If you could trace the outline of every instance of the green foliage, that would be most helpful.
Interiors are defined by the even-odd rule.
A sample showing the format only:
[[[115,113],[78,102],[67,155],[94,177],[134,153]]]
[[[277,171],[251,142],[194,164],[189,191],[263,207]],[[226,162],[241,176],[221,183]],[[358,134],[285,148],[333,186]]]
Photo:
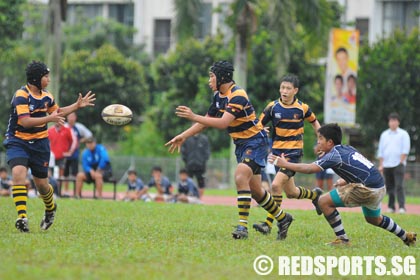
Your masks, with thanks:
[[[392,112],[399,112],[401,119],[401,127],[406,129],[410,134],[413,151],[419,158],[420,154],[420,139],[419,135],[420,127],[419,121],[420,117],[420,112],[417,107],[420,103],[420,94],[417,92],[420,87],[420,34],[419,29],[415,29],[407,36],[403,31],[396,31],[391,37],[379,41],[372,46],[365,46],[360,51],[360,66],[358,82],[357,115],[357,122],[361,124],[365,142],[369,143],[368,147],[371,154],[375,154],[374,146],[371,143],[379,139],[380,132],[388,128],[387,116]]]
[[[106,125],[101,119],[100,113],[103,108],[110,104],[117,103],[124,104],[131,108],[135,117],[134,124],[138,124],[141,116],[149,102],[149,93],[148,86],[145,79],[145,70],[142,65],[137,62],[126,57],[114,47],[110,45],[104,45],[94,52],[83,50],[65,54],[62,63],[62,68],[67,70],[63,71],[61,79],[63,85],[60,99],[63,106],[73,103],[77,98],[79,92],[85,94],[88,90],[92,90],[96,95],[95,107],[92,109],[83,109],[79,111],[79,120],[95,132],[96,136],[103,141],[110,141],[121,140],[120,127],[110,126]]]
[[[195,205],[129,202],[112,202],[111,201],[60,199],[55,224],[44,233],[39,228],[39,222],[44,212],[44,206],[38,198],[28,200],[30,233],[26,234],[18,233],[14,227],[16,213],[13,204],[12,198],[0,198],[0,206],[2,213],[0,219],[2,259],[0,263],[0,278],[5,280],[18,279],[22,280],[35,279],[199,279],[293,279],[286,277],[279,277],[279,256],[335,256],[339,257],[366,256],[384,256],[388,261],[383,264],[390,270],[392,266],[390,261],[393,256],[411,256],[416,260],[420,259],[419,249],[406,247],[400,239],[384,230],[366,223],[361,213],[342,212],[341,216],[347,233],[351,239],[352,245],[345,248],[332,248],[324,244],[334,239],[334,233],[323,217],[316,216],[315,211],[290,210],[295,219],[289,230],[287,239],[283,241],[276,241],[276,228],[270,235],[264,236],[250,229],[248,240],[235,240],[231,238],[232,227],[237,221],[237,209],[232,206]],[[256,274],[253,267],[254,260],[262,254],[274,259],[274,268],[269,276],[262,277]],[[406,214],[393,217],[400,226],[407,230],[419,232],[418,216]],[[250,224],[260,221],[267,213],[259,207],[251,207],[249,220]],[[384,279],[375,275],[375,264],[373,264],[372,275],[367,275],[367,270],[361,270],[365,276],[357,276],[357,279]],[[351,276],[339,276],[338,269],[333,268],[329,279],[356,279]],[[296,279],[328,279],[323,276],[295,276]],[[412,264],[418,276],[420,267]]]
[[[200,8],[202,4],[202,0],[191,0],[187,1],[181,0],[174,0],[175,12],[175,23],[174,30],[178,40],[178,42],[182,43],[191,38],[197,35],[199,19],[200,15]]]
[[[71,25],[65,25],[63,29],[65,36],[65,51],[73,51],[88,50],[93,51],[99,48],[105,44],[111,44],[126,56],[137,57],[141,54],[142,46],[137,46],[132,43],[132,39],[136,31],[136,29],[111,19],[105,19],[101,17],[93,18],[88,18],[81,12],[79,12],[75,24]],[[84,9],[79,8],[80,11]]]
[[[166,56],[159,57],[153,64],[154,81],[155,87],[153,95],[153,103],[156,107],[155,113],[151,116],[154,123],[158,125],[158,129],[162,134],[164,140],[167,141],[190,126],[192,123],[181,118],[176,117],[175,112],[176,106],[181,105],[189,106],[194,112],[202,115],[206,113],[209,106],[212,100],[212,93],[208,86],[208,70],[214,61],[222,59],[231,60],[231,51],[223,45],[222,37],[208,38],[202,43],[194,39],[189,39],[185,44],[179,45]],[[210,128],[212,132],[207,134],[211,142],[218,144],[212,146],[212,150],[217,151],[222,147],[229,147],[229,140],[226,132]]]
[[[118,154],[131,155],[146,157],[156,157],[163,156],[167,157],[171,155],[167,150],[167,147],[163,146],[166,142],[162,139],[162,133],[156,128],[158,127],[150,118],[146,116],[144,123],[142,125],[138,126],[129,125],[123,129],[127,131],[127,135],[126,140],[122,142]],[[178,156],[178,154],[173,154],[174,156]]]
[[[0,48],[6,48],[16,40],[22,36],[24,19],[22,5],[26,0],[0,0]]]

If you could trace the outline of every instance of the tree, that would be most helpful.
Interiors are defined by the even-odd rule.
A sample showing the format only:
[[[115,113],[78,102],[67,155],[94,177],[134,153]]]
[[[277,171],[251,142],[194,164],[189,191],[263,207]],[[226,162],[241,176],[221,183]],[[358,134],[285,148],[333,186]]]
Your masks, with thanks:
[[[79,92],[84,93],[91,89],[96,95],[95,107],[91,110],[88,109],[80,111],[79,120],[95,132],[96,136],[103,141],[113,141],[120,140],[124,135],[119,127],[109,126],[101,120],[100,111],[109,104],[118,103],[129,106],[132,110],[135,117],[133,121],[133,125],[140,123],[140,118],[149,103],[149,91],[145,76],[145,70],[141,64],[131,59],[126,57],[114,47],[110,45],[104,45],[94,52],[86,51],[85,50],[64,54],[62,66],[64,70],[61,78],[63,85],[61,104],[66,105],[75,101]]]
[[[197,29],[199,21],[200,9],[202,4],[202,0],[191,0],[187,1],[183,0],[174,0],[175,10],[175,22],[174,31],[177,37],[178,43],[184,43],[188,39],[194,37],[197,33]]]
[[[401,127],[405,128],[410,134],[412,147],[412,154],[417,154],[417,160],[420,159],[420,123],[419,125],[420,113],[418,106],[420,103],[420,94],[417,92],[420,87],[420,33],[419,29],[414,29],[408,36],[402,31],[397,31],[390,37],[379,41],[371,46],[364,46],[360,51],[360,64],[357,91],[357,122],[361,124],[361,130],[365,139],[364,143],[369,143],[366,148],[370,155],[374,156],[375,150],[372,139],[378,141],[381,131],[387,128],[387,116],[392,112],[398,112],[401,117]]]

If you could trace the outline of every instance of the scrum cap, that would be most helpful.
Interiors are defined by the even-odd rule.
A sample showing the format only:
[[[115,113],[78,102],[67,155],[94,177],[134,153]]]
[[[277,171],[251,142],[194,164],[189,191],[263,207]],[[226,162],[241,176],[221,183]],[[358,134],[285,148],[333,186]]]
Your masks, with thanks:
[[[41,85],[41,81],[42,77],[49,73],[50,71],[48,67],[43,63],[38,61],[33,61],[27,66],[26,70],[27,82],[35,86],[39,89],[41,90],[42,89]]]
[[[216,85],[218,90],[220,89],[220,85],[226,83],[233,81],[233,74],[234,68],[232,64],[230,62],[226,61],[216,61],[210,68],[210,72],[214,73],[216,77]]]

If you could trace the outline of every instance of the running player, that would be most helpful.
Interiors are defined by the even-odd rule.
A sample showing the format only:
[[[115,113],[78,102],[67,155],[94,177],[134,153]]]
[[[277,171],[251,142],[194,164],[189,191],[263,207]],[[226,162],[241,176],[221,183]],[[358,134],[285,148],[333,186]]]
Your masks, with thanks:
[[[277,155],[285,154],[288,161],[297,163],[302,161],[303,152],[304,120],[310,122],[315,132],[321,127],[315,115],[311,110],[309,106],[296,98],[299,88],[299,80],[296,75],[290,74],[285,76],[281,79],[279,88],[280,98],[269,103],[264,110],[260,117],[261,125],[266,126],[270,121],[273,127],[273,135],[272,154]],[[272,194],[275,201],[280,207],[283,199],[282,192],[284,190],[288,198],[307,199],[311,199],[315,205],[320,194],[322,194],[322,190],[317,188],[312,191],[300,186],[296,187],[293,176],[296,172],[283,168],[276,168],[276,174],[272,184]],[[270,234],[274,217],[270,214],[268,214],[265,221],[261,223],[253,225],[253,228],[264,234]]]
[[[293,219],[291,215],[280,209],[273,199],[270,193],[263,189],[261,181],[261,169],[265,166],[268,148],[268,142],[267,135],[257,118],[253,107],[246,92],[235,84],[233,80],[233,65],[226,61],[218,61],[211,66],[209,76],[209,87],[215,92],[212,103],[206,115],[202,116],[193,113],[189,107],[183,106],[178,106],[175,111],[178,116],[195,122],[192,126],[165,144],[169,146],[169,152],[179,149],[186,139],[200,132],[207,127],[213,127],[221,129],[227,129],[236,146],[235,154],[238,162],[235,173],[235,182],[237,190],[237,203],[239,215],[239,223],[231,235],[236,239],[244,239],[248,237],[248,218],[251,205],[251,196],[278,221],[278,240],[286,239],[288,229]]]
[[[7,161],[12,171],[12,193],[18,216],[15,225],[18,230],[22,232],[29,232],[29,228],[27,216],[27,204],[28,191],[25,184],[27,176],[28,168],[31,168],[32,177],[36,187],[45,205],[45,214],[40,225],[41,229],[47,230],[53,223],[57,206],[53,198],[53,188],[48,181],[48,167],[50,156],[50,146],[48,138],[47,125],[50,121],[56,123],[63,125],[65,120],[65,116],[78,109],[88,106],[94,106],[95,95],[89,91],[84,97],[80,93],[76,102],[71,105],[61,108],[56,104],[52,95],[45,89],[48,85],[50,81],[49,75],[50,71],[45,64],[41,62],[34,61],[26,67],[27,84],[16,91],[11,102],[11,110],[8,127],[4,144],[6,148]]]
[[[417,233],[411,232],[407,232],[403,229],[389,217],[381,215],[381,203],[386,193],[384,182],[380,173],[374,165],[354,148],[350,146],[341,144],[342,138],[342,132],[340,127],[336,124],[328,124],[321,127],[318,131],[318,147],[326,154],[312,164],[294,163],[288,162],[284,155],[278,156],[270,154],[269,159],[274,165],[292,170],[295,172],[308,173],[315,173],[330,168],[334,170],[336,174],[341,177],[336,183],[336,188],[320,197],[318,202],[320,208],[326,219],[335,233],[336,237],[335,241],[328,243],[330,245],[349,245],[350,241],[344,229],[339,212],[335,207],[354,207],[361,206],[366,222],[384,229],[394,234],[402,240],[406,245],[410,246],[415,245]]]

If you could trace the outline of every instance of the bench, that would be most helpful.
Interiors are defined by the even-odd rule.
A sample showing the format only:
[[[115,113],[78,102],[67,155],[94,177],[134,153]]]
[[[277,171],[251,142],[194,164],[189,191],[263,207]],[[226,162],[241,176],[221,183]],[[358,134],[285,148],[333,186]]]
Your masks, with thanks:
[[[62,183],[65,182],[72,182],[73,184],[73,197],[76,197],[76,178],[72,176],[68,177],[61,177],[57,179],[58,187],[58,191],[60,198],[62,194]],[[117,184],[117,180],[114,178],[110,178],[106,180],[104,180],[104,183],[112,183],[113,185],[113,200],[116,200]],[[96,199],[96,185],[93,181],[93,198]]]

